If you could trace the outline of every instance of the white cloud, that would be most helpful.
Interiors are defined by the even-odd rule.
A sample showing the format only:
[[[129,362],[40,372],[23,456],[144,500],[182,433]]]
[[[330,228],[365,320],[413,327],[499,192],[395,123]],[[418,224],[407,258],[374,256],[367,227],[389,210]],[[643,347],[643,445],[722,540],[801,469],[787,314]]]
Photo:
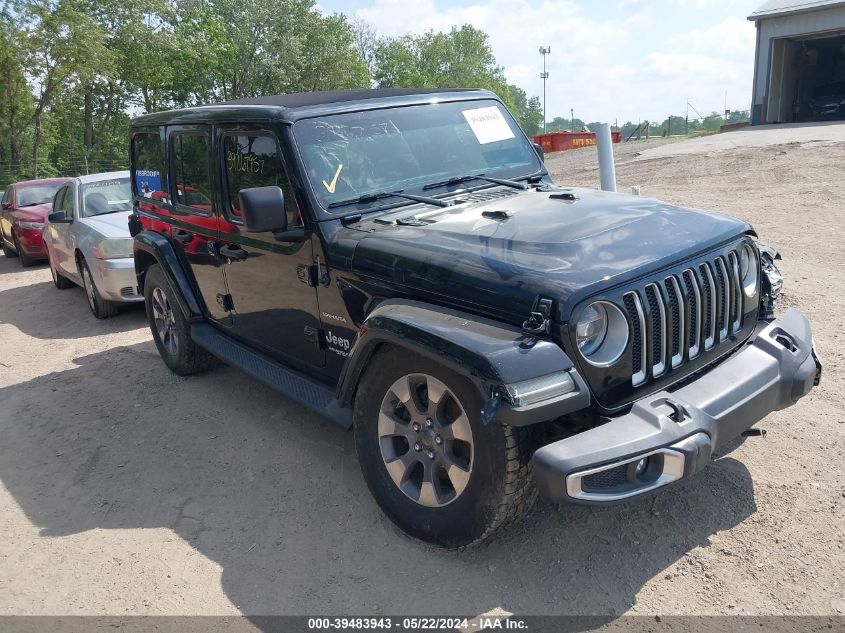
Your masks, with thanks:
[[[552,53],[545,59],[550,76],[547,84],[548,116],[568,115],[571,107],[577,116],[589,120],[636,120],[640,118],[659,119],[683,112],[687,96],[699,110],[721,109],[726,89],[729,96],[729,107],[748,107],[754,51],[754,27],[741,16],[729,16],[718,23],[675,34],[662,18],[662,8],[639,0],[625,0],[591,7],[592,14],[588,16],[581,5],[569,0],[479,0],[467,6],[442,7],[434,0],[373,0],[369,6],[356,10],[355,15],[373,25],[381,35],[389,36],[445,30],[468,23],[487,32],[495,55],[510,82],[519,85],[531,95],[542,95],[542,58],[537,51],[540,45],[550,45]],[[694,5],[708,0],[687,0],[692,11]],[[701,15],[713,15],[713,8]]]

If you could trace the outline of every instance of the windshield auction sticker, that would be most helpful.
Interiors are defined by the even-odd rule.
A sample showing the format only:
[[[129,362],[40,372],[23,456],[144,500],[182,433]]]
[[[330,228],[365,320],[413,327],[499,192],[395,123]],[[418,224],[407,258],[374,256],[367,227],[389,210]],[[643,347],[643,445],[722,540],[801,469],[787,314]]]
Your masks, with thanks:
[[[485,144],[514,138],[514,134],[498,107],[493,106],[482,108],[461,111],[467,121],[480,144]]]

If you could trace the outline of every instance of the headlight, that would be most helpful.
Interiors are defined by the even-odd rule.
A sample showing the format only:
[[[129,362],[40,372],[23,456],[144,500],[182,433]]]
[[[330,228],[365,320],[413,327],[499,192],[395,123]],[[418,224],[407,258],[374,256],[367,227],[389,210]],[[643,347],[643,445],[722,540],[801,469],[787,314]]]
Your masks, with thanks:
[[[93,250],[95,257],[100,259],[133,258],[133,238],[108,238],[101,240]]]
[[[576,326],[576,342],[579,350],[585,359],[593,365],[604,366],[612,364],[622,355],[627,345],[629,334],[629,328],[626,318],[618,307],[611,303],[602,301],[598,301],[591,304],[582,311]]]
[[[38,222],[20,221],[16,223],[20,228],[27,229],[43,229],[45,225],[43,222]]]
[[[758,265],[756,253],[751,244],[746,244],[739,250],[739,260],[740,276],[745,294],[749,297],[753,297],[757,293],[758,279]]]

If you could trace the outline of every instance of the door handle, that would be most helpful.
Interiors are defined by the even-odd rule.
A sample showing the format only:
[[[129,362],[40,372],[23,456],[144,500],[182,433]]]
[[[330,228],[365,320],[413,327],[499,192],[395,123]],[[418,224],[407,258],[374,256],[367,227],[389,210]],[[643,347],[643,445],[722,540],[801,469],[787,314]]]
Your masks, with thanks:
[[[248,256],[248,252],[237,246],[229,244],[221,245],[218,251],[221,257],[227,258],[231,260],[241,261],[246,260]]]
[[[193,241],[194,235],[187,231],[180,229],[173,229],[172,234],[173,238],[179,242],[186,245]]]

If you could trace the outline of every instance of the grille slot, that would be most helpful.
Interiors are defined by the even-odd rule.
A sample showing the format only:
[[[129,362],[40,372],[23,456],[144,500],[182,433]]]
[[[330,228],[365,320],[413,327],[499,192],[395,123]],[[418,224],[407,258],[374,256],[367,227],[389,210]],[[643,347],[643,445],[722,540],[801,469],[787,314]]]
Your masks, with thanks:
[[[644,313],[640,299],[636,293],[628,293],[624,296],[623,301],[631,323],[632,333],[632,381],[635,386],[640,384],[645,381],[646,352],[643,342],[645,335],[645,320]]]
[[[652,375],[656,377],[661,375],[666,369],[665,359],[666,355],[666,309],[659,289],[656,284],[651,284],[645,287],[646,298],[649,308],[651,323],[651,363]]]
[[[688,269],[683,272],[683,277],[687,292],[686,296],[686,300],[689,307],[689,337],[688,358],[693,359],[697,357],[699,353],[701,341],[702,303],[700,287],[697,274],[693,269]]]
[[[458,196],[463,200],[470,202],[486,202],[498,199],[509,197],[517,194],[518,192],[513,188],[488,191],[477,191],[465,196]]]
[[[120,293],[122,297],[129,298],[136,296],[135,288],[131,286],[121,288]]]
[[[661,281],[648,283],[643,288],[624,293],[623,302],[631,326],[632,384],[638,386],[684,364],[702,353],[727,340],[742,329],[743,311],[742,291],[739,274],[738,257],[733,251],[684,270]]]

